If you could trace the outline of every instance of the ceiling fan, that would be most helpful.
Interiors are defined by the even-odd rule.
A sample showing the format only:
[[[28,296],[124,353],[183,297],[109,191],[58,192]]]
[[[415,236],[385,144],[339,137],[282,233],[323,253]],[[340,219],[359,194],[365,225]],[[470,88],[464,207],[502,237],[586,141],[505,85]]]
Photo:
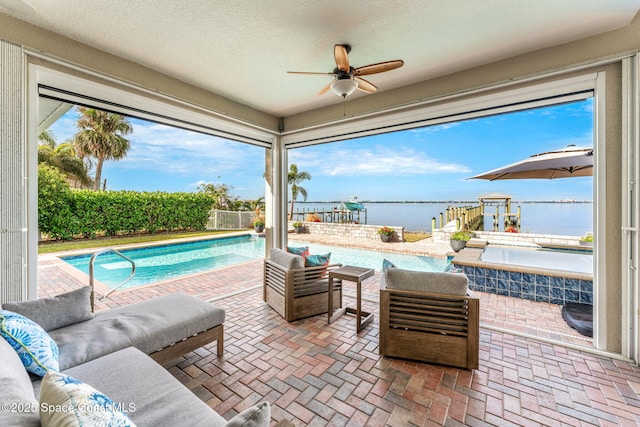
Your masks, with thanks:
[[[336,44],[334,47],[334,54],[336,66],[333,71],[328,73],[316,72],[303,72],[287,71],[291,74],[320,75],[325,75],[334,76],[334,80],[318,92],[319,96],[331,90],[344,98],[350,95],[357,89],[367,93],[373,93],[377,91],[377,87],[360,76],[364,76],[389,71],[403,66],[404,62],[401,60],[395,60],[377,63],[355,68],[350,65],[348,55],[351,50],[351,46],[347,44]]]

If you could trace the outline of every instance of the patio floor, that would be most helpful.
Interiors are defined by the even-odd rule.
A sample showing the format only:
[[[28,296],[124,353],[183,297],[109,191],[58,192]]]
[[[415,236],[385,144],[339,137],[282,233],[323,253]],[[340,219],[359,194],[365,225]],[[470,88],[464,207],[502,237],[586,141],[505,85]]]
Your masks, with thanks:
[[[113,294],[107,302],[98,302],[97,309],[125,304],[180,290],[216,304],[226,310],[224,356],[215,356],[215,343],[165,365],[174,376],[210,406],[227,419],[259,401],[268,400],[272,406],[272,424],[285,418],[300,426],[337,426],[488,425],[505,426],[512,425],[631,426],[640,424],[640,369],[634,364],[481,327],[480,369],[470,371],[378,356],[378,275],[364,281],[364,308],[375,312],[375,321],[356,335],[354,317],[345,315],[329,326],[325,316],[317,316],[288,324],[262,301],[262,261],[255,261]],[[529,332],[548,329],[545,324],[557,317],[549,307],[522,305],[535,303],[490,295],[480,295],[483,324],[491,318],[501,327],[524,319],[520,326]],[[42,298],[87,284],[69,271],[63,263],[50,256],[42,256],[39,267],[39,293]],[[344,304],[353,305],[353,289],[346,283]],[[555,329],[544,333],[563,334]]]

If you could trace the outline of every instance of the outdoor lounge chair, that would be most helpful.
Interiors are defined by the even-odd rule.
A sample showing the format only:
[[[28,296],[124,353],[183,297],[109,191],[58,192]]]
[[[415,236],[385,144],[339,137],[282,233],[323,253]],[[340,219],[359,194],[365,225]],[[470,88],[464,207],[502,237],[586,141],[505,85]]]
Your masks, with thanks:
[[[465,274],[413,271],[390,267],[382,272],[380,295],[380,314],[379,351],[381,355],[477,370],[479,358],[479,299],[468,294],[468,282]]]
[[[279,249],[271,249],[270,258],[264,261],[264,300],[279,314],[288,322],[328,312],[328,271],[342,267],[338,264],[315,267],[304,267],[304,257],[285,252]],[[333,301],[337,304],[341,304],[342,298],[342,285],[340,281],[334,280],[334,288]]]

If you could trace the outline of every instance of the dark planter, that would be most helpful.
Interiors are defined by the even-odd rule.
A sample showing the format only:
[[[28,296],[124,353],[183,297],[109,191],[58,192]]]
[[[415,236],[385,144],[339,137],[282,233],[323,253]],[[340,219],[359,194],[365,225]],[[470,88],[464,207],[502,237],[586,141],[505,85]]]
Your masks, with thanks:
[[[393,234],[380,234],[381,241],[384,242],[388,242],[392,241],[393,237]]]
[[[451,239],[450,242],[450,244],[452,248],[455,252],[459,252],[461,250],[466,247],[466,243],[468,242],[461,240],[455,240]]]
[[[295,233],[298,234],[302,234],[304,231],[304,227],[300,226],[302,227],[296,227],[295,229]]]
[[[256,233],[260,233],[264,232],[264,225],[256,225],[258,226],[254,226],[254,230]]]

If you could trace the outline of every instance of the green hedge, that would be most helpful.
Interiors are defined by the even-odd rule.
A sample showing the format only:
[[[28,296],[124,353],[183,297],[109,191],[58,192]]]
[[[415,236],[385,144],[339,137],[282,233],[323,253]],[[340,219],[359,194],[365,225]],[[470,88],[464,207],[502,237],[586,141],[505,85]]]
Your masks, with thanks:
[[[95,192],[89,190],[47,191],[43,195],[41,186],[39,197],[39,223],[40,231],[55,239],[69,239],[75,236],[93,237],[99,234],[113,235],[134,233],[142,231],[151,232],[183,230],[201,230],[205,228],[209,212],[214,202],[213,197],[204,193],[176,193],[154,192],[114,191]]]

